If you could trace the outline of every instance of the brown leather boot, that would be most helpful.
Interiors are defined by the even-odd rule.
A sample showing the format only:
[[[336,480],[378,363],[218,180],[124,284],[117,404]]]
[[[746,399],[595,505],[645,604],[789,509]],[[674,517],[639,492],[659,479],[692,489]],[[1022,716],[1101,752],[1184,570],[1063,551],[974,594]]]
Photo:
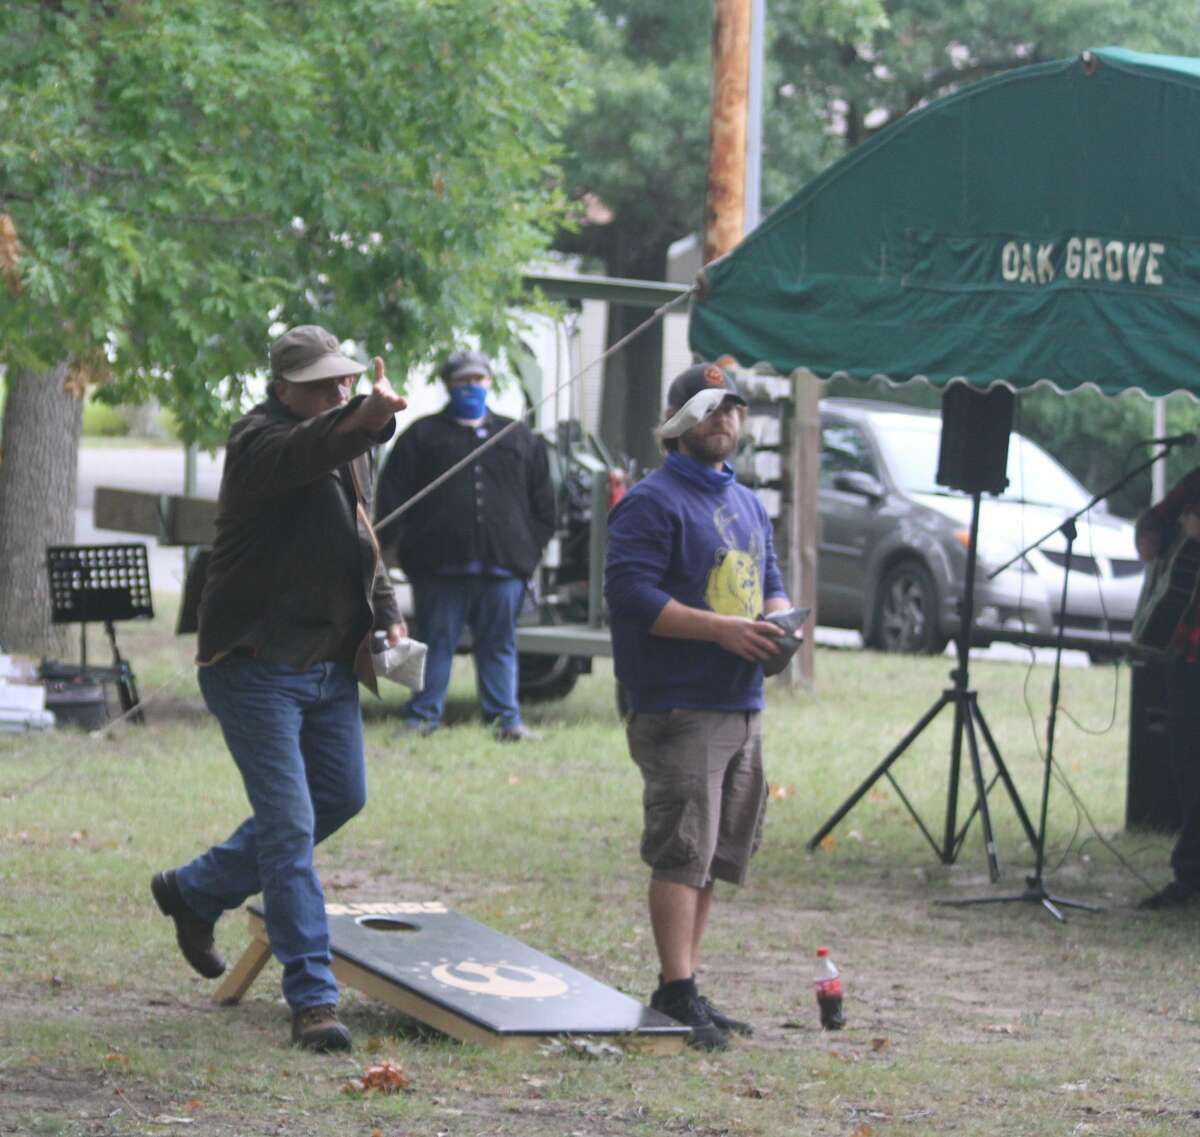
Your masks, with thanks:
[[[347,1027],[339,1021],[336,1006],[330,1003],[301,1008],[293,1012],[292,1025],[292,1044],[317,1052],[325,1052],[351,1050],[352,1045],[351,1034]]]
[[[213,933],[214,925],[203,920],[188,908],[176,883],[174,869],[154,874],[150,889],[161,912],[174,920],[178,945],[184,957],[194,970],[207,979],[220,977],[226,971],[226,962],[214,943]]]

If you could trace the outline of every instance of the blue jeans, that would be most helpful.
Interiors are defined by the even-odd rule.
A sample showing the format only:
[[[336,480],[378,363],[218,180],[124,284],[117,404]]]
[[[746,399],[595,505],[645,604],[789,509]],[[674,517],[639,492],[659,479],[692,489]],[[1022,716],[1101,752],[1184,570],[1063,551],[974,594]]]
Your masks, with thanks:
[[[199,669],[199,684],[207,706],[221,724],[227,745],[241,773],[254,814],[229,837],[177,871],[176,879],[185,902],[199,917],[214,922],[224,911],[237,908],[261,890],[271,950],[283,967],[282,991],[291,1009],[337,1002],[338,989],[330,968],[331,958],[323,892],[313,864],[313,848],[362,809],[367,797],[362,725],[357,682],[350,666],[323,662],[301,672],[284,665],[234,658]]]
[[[464,573],[460,575],[425,575],[411,580],[418,635],[428,646],[424,688],[410,699],[405,712],[410,721],[438,724],[442,719],[454,655],[465,625],[471,628],[478,695],[484,722],[497,722],[502,729],[514,727],[522,722],[517,698],[518,676],[516,625],[525,590],[525,581],[516,578]]]

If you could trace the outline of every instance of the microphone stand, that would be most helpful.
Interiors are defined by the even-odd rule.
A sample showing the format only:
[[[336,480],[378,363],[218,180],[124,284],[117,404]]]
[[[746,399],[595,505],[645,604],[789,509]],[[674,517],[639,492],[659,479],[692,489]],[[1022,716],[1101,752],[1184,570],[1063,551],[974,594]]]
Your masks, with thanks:
[[[1195,442],[1194,435],[1153,441],[1164,448],[1090,499],[1083,507],[988,574],[988,579],[992,579],[1038,547],[1056,533],[1061,532],[1066,540],[1066,553],[1060,602],[1047,727],[1039,824],[1035,848],[1036,858],[1034,874],[1026,877],[1026,888],[1020,894],[1001,896],[937,900],[938,904],[949,906],[996,903],[1027,902],[1041,904],[1058,922],[1067,922],[1059,906],[1096,912],[1103,911],[1101,907],[1052,895],[1047,890],[1043,879],[1049,794],[1053,761],[1055,732],[1059,699],[1061,663],[1064,640],[1068,584],[1073,554],[1073,546],[1077,533],[1076,521],[1097,504],[1168,454],[1172,445],[1189,445]]]

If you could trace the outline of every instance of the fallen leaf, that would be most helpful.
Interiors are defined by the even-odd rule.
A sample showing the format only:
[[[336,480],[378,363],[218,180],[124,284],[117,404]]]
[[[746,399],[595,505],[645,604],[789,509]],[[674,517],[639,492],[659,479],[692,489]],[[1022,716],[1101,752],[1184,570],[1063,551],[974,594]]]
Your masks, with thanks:
[[[384,1039],[377,1037],[370,1037],[367,1042],[366,1047],[367,1051],[374,1054],[384,1048]]]
[[[382,1130],[377,1127],[371,1130],[371,1137],[382,1137]]]
[[[850,1137],[870,1137],[873,1131],[870,1125],[862,1123],[852,1131]]]
[[[21,291],[21,279],[17,270],[23,252],[18,233],[10,215],[5,213],[0,215],[0,269],[9,289],[15,295]]]
[[[196,1110],[203,1107],[203,1103],[200,1099],[192,1097],[186,1103],[188,1109],[192,1110]]]
[[[871,1038],[870,1043],[872,1051],[878,1052],[889,1046],[889,1039],[882,1037]]]
[[[362,1093],[374,1091],[387,1094],[396,1093],[409,1088],[410,1081],[400,1065],[389,1059],[368,1066],[359,1078],[352,1079],[343,1086],[343,1093]]]
[[[128,1065],[130,1061],[129,1056],[119,1053],[113,1052],[105,1055],[104,1062],[110,1064],[117,1064]]]
[[[836,840],[832,835],[828,835],[823,838],[819,844],[819,848],[825,851],[832,851],[836,846]]]
[[[768,793],[769,797],[779,799],[784,799],[794,795],[794,788],[787,785],[768,785]]]

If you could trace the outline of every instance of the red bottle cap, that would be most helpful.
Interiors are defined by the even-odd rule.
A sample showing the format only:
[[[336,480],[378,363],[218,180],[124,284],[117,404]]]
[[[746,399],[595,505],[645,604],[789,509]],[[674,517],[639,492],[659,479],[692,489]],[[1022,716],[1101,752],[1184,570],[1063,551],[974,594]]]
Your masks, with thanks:
[[[819,947],[817,950],[817,957],[826,957],[829,953],[829,949],[826,947]]]

